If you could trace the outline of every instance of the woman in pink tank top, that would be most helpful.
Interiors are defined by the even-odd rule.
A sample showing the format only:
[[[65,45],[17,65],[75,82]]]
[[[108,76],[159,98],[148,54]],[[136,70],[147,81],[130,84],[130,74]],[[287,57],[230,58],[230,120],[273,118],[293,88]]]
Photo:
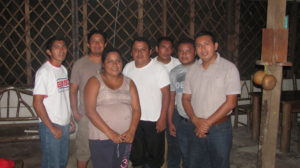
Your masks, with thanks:
[[[103,71],[96,76],[90,78],[86,84],[84,93],[86,113],[90,121],[89,126],[89,142],[93,166],[98,168],[115,168],[117,167],[124,168],[128,167],[129,157],[131,149],[131,144],[133,141],[136,129],[141,115],[138,95],[136,87],[133,81],[127,77],[122,75],[122,71],[123,65],[121,55],[119,51],[115,49],[105,50],[102,56],[102,63]]]

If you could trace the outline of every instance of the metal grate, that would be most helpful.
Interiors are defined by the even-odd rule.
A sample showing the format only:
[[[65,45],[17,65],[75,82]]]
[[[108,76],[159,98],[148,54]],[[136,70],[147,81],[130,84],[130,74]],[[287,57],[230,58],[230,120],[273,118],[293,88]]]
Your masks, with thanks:
[[[199,1],[195,0],[138,0],[134,1],[130,0],[92,0],[74,1],[70,0],[58,1],[52,1],[40,0],[36,1],[24,0],[0,0],[0,86],[6,86],[10,85],[19,86],[32,86],[34,73],[47,58],[44,46],[47,40],[53,35],[63,34],[66,40],[68,49],[68,54],[64,65],[70,70],[74,62],[80,57],[87,53],[87,33],[94,29],[99,29],[107,33],[108,41],[108,46],[120,49],[126,62],[131,60],[130,52],[131,42],[138,34],[146,37],[154,43],[159,37],[164,35],[169,36],[176,42],[180,39],[193,36],[202,30],[208,30],[215,33],[220,44],[219,49],[221,55],[237,64],[242,79],[249,79],[251,74],[255,71],[255,61],[260,58],[261,50],[261,29],[265,27],[266,21],[267,1],[239,0],[203,0]],[[300,66],[299,61],[300,50],[299,47],[295,47],[294,56],[292,60],[298,70]],[[300,32],[296,33],[296,43],[300,41]],[[298,9],[298,23],[300,18],[300,13]],[[235,25],[230,28],[231,23]]]

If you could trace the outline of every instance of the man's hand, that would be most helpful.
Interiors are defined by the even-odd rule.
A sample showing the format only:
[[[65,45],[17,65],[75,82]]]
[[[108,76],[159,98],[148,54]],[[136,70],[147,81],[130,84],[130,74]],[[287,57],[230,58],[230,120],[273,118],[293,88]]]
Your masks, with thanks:
[[[159,118],[156,123],[156,129],[157,133],[164,131],[166,128],[166,120],[162,118]]]
[[[76,128],[76,126],[73,119],[71,119],[70,124],[69,132],[71,133],[75,132]]]
[[[176,128],[174,124],[172,123],[174,122],[169,122],[169,131],[170,135],[176,137]]]
[[[121,135],[122,142],[131,143],[133,142],[134,138],[134,132],[132,131],[128,130]]]
[[[73,112],[73,116],[76,122],[78,122],[82,119],[83,115],[77,112]]]
[[[196,118],[196,117],[192,119],[192,121],[195,126],[196,127],[194,133],[195,131],[196,136],[201,138],[202,137],[206,137],[206,134],[208,134],[209,130],[212,125],[209,121],[209,120],[201,118]]]
[[[107,135],[114,143],[118,144],[122,142],[121,136],[119,134],[112,130],[113,131],[109,131],[111,132]]]
[[[63,133],[62,131],[58,126],[54,125],[50,128],[50,131],[55,138],[57,139],[61,138],[61,137]]]

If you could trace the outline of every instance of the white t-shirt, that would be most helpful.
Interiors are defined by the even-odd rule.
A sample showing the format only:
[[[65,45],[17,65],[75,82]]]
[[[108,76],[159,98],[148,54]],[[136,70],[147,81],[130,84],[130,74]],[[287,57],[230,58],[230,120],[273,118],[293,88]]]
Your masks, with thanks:
[[[163,66],[163,65],[155,61],[151,60],[147,65],[141,68],[136,68],[134,61],[131,62],[126,65],[122,73],[127,76],[133,80],[137,88],[140,101],[141,109],[141,120],[148,121],[157,121],[160,116],[162,104],[162,94],[160,89],[170,84],[169,76],[167,70]]]
[[[65,67],[62,64],[59,68],[54,66],[48,61],[40,67],[36,73],[35,80],[35,84],[33,92],[33,95],[41,95],[45,96],[43,103],[46,109],[48,115],[51,121],[52,122],[61,125],[65,125],[69,124],[70,120],[71,113],[70,109],[69,92],[69,88],[68,73]]]
[[[164,64],[158,61],[157,58],[159,56],[157,56],[154,58],[152,59],[164,65],[165,69],[166,67],[169,73],[170,73],[171,70],[178,65],[181,64],[179,60],[176,58],[171,56],[171,60],[168,64]]]

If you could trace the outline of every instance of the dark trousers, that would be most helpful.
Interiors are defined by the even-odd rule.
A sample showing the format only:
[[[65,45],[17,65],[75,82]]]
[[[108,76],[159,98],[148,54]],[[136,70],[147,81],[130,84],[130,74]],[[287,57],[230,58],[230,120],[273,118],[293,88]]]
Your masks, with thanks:
[[[156,132],[156,122],[146,121],[140,121],[137,128],[134,140],[132,145],[132,149],[130,157],[130,159],[132,162],[133,166],[140,166],[144,165],[148,167],[155,168],[160,168],[162,165],[164,161],[164,157],[165,139],[164,140],[165,135],[165,131],[163,131],[159,133]]]
[[[170,168],[180,168],[181,158],[182,160],[182,155],[179,147],[178,138],[170,135],[169,129],[167,129],[167,141],[168,145],[167,158],[167,167]],[[177,128],[179,123],[180,117],[179,119],[179,115],[176,109],[175,110],[173,116],[173,122],[177,130]]]
[[[91,153],[91,157],[93,165],[93,167],[98,168],[127,168],[128,166],[129,161],[128,161],[131,148],[131,144],[127,143],[123,143],[117,144],[115,143],[111,140],[89,140],[89,144]]]
[[[232,133],[231,122],[232,121],[228,120],[224,122],[217,125],[212,126],[209,130],[207,137],[203,138],[199,138],[194,135],[192,139],[191,145],[190,148],[190,155],[189,153],[190,160],[189,167],[192,168],[229,168],[230,166],[230,153],[232,145]]]
[[[182,153],[183,167],[184,168],[190,168],[189,163],[190,155],[189,157],[191,143],[195,134],[194,132],[195,128],[191,121],[182,117],[175,111],[174,114],[174,118],[176,115],[179,119],[179,120],[176,126],[176,138],[177,138],[181,153]]]

